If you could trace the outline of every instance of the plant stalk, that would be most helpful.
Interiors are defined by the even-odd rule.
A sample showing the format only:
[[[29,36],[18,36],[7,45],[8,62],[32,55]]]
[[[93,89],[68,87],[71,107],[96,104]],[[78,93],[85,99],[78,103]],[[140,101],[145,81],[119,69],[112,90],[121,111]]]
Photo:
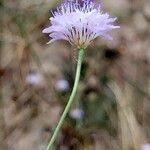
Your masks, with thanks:
[[[55,141],[59,131],[63,124],[67,114],[69,111],[74,99],[77,89],[79,81],[80,76],[81,68],[82,63],[84,54],[84,49],[79,49],[78,59],[76,73],[75,80],[72,92],[68,102],[59,121],[55,130],[48,145],[46,150],[52,150],[52,147]]]

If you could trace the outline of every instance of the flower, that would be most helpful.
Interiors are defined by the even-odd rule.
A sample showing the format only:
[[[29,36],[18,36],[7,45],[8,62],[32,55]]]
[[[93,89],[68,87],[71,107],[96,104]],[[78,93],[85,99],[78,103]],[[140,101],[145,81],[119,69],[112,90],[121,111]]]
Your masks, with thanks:
[[[61,79],[57,81],[55,87],[55,89],[59,92],[65,92],[69,90],[69,82],[68,81],[64,79]]]
[[[150,144],[148,143],[143,144],[141,146],[141,150],[150,150]]]
[[[70,116],[74,119],[78,120],[83,118],[84,113],[82,109],[80,108],[75,108],[70,112]]]
[[[43,82],[43,77],[40,73],[36,72],[33,72],[33,71],[29,73],[26,77],[26,83],[30,85],[36,86]]]
[[[51,26],[43,30],[43,33],[49,33],[51,40],[47,43],[51,43],[58,40],[65,40],[67,41],[74,46],[78,48],[82,48],[85,49],[92,41],[98,37],[104,37],[109,40],[113,39],[112,38],[109,34],[110,31],[120,27],[112,24],[115,22],[116,18],[111,18],[108,13],[103,13],[101,9],[100,5],[98,5],[92,0],[84,0],[80,3],[76,0],[71,0],[73,1],[69,1],[65,2],[58,7],[57,10],[52,12],[53,17],[50,17]]]

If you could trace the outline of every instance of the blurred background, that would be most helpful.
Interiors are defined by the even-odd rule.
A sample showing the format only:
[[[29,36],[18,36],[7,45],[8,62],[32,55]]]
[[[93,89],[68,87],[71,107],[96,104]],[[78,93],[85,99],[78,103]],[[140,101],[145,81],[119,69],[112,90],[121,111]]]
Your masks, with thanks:
[[[118,17],[117,24],[122,27],[112,33],[114,39],[111,43],[102,39],[97,39],[85,52],[85,56],[83,64],[80,82],[74,103],[67,117],[64,125],[58,136],[54,149],[59,150],[150,150],[150,67],[150,0],[101,0],[102,7],[105,12],[108,11],[113,16]],[[50,24],[48,19],[51,15],[50,10],[54,10],[61,1],[51,0],[0,0],[0,150],[45,150],[47,144],[65,106],[70,95],[74,81],[77,57],[76,50],[71,47],[67,42],[62,41],[47,45],[48,39],[47,35],[42,34],[42,30]]]

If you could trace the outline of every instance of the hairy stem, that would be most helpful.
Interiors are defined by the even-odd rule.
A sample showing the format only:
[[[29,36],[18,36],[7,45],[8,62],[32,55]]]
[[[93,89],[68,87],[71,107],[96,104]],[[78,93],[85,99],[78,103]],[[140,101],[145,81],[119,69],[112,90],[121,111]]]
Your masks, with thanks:
[[[72,92],[68,102],[61,117],[55,130],[48,145],[46,150],[52,150],[52,147],[56,139],[58,133],[63,124],[67,114],[69,111],[74,99],[77,89],[77,88],[79,81],[80,76],[81,68],[82,63],[84,54],[84,49],[79,49],[78,59],[76,73],[75,80]]]

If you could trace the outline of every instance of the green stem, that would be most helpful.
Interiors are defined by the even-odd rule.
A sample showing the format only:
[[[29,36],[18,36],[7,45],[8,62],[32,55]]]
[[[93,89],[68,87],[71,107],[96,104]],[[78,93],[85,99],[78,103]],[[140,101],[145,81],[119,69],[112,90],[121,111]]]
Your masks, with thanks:
[[[80,76],[81,68],[82,63],[84,54],[84,49],[79,49],[78,59],[76,73],[75,80],[72,92],[68,102],[61,117],[55,130],[48,145],[46,150],[52,150],[52,147],[56,139],[58,133],[63,124],[65,119],[68,112],[69,111],[74,99],[77,89],[77,88],[79,81]]]

